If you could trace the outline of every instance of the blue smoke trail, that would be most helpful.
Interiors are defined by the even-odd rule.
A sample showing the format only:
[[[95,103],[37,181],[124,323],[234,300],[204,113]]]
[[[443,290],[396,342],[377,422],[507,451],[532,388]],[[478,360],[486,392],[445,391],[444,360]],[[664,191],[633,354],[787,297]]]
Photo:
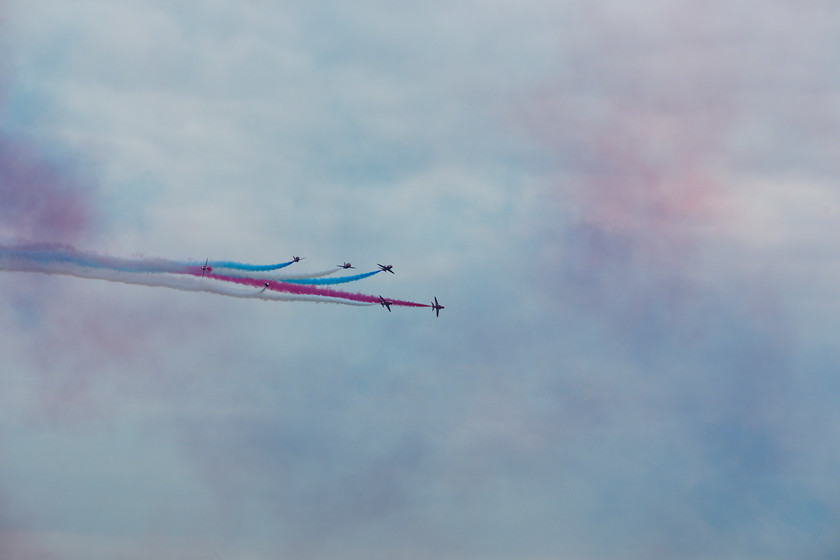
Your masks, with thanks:
[[[256,265],[231,261],[209,261],[208,266],[215,268],[249,271],[254,272],[262,272],[280,269],[288,266],[296,262],[293,260],[285,263],[266,265]],[[199,262],[197,266],[203,265],[205,263]],[[192,265],[196,265],[196,263],[191,263]]]
[[[284,283],[296,284],[319,285],[324,285],[337,284],[351,282],[372,276],[378,273],[382,272],[382,270],[376,270],[376,271],[355,275],[336,278],[325,278],[291,279],[283,280]]]
[[[0,245],[0,258],[21,258],[44,264],[53,263],[70,264],[98,269],[105,268],[122,272],[142,273],[163,272],[184,272],[187,267],[201,267],[205,262],[193,262],[185,263],[162,259],[130,259],[100,256],[80,252],[71,247],[55,244],[33,244],[14,247]],[[267,265],[255,265],[230,261],[210,261],[206,264],[212,268],[224,268],[255,272],[276,270],[288,266],[295,261],[290,261],[286,263]]]
[[[14,247],[0,245],[0,259],[17,260],[24,260],[45,265],[52,264],[68,264],[96,269],[107,269],[123,272],[140,273],[163,272],[182,272],[185,268],[185,264],[163,259],[129,259],[99,256],[94,254],[84,254],[68,246],[43,244],[45,245],[29,245]]]
[[[258,277],[229,275],[221,275],[197,266],[161,259],[127,259],[80,252],[68,246],[53,244],[35,244],[8,246],[0,243],[0,270],[68,275],[85,278],[94,278],[116,282],[166,287],[190,291],[202,291],[237,297],[247,297],[263,299],[280,299],[370,304],[374,305],[382,303],[382,297],[357,293],[346,292],[311,284],[335,284],[354,281],[377,274],[382,270],[332,279],[313,279],[291,278],[287,281],[269,281]],[[401,300],[390,299],[387,304],[410,307],[430,307],[430,305]],[[249,290],[236,290],[232,284],[257,288]]]

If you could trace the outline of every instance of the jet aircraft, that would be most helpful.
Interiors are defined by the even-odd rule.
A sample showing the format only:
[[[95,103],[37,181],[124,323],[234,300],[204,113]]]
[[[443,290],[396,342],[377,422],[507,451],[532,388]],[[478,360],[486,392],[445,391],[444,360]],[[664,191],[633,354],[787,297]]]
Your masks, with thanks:
[[[386,265],[378,264],[377,262],[377,264],[380,268],[382,271],[386,271],[391,273],[394,274],[392,267],[394,265]]]
[[[433,302],[431,306],[435,311],[436,312],[436,316],[439,317],[439,312],[440,310],[445,308],[445,307],[439,304],[437,298],[435,297]]]
[[[355,267],[350,264],[352,263],[346,262],[345,262],[341,265],[336,265],[340,268],[347,269],[354,269]]]
[[[202,277],[201,275],[202,279],[209,268],[210,269],[212,268],[208,266],[209,259],[206,259],[205,263],[202,267],[201,265],[202,273]]]
[[[293,258],[292,262],[298,262],[306,257],[303,257],[293,256]]]
[[[260,294],[264,292],[269,286],[270,285],[268,281],[267,280],[264,284],[264,285],[263,289],[259,292]]]
[[[380,305],[387,308],[390,313],[391,311],[390,305],[394,302],[385,299],[380,295],[379,294],[380,304]]]

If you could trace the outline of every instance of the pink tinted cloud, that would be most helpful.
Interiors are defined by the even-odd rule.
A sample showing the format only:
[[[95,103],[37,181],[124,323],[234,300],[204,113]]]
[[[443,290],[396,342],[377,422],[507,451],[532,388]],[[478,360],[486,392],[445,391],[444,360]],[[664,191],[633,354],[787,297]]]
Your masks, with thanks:
[[[24,522],[20,521],[19,516],[12,514],[5,492],[0,488],[0,557],[4,560],[48,560],[53,558],[43,547]]]
[[[32,240],[69,241],[76,240],[89,231],[93,218],[92,203],[90,199],[90,187],[77,179],[72,171],[51,162],[41,155],[34,146],[8,138],[0,137],[0,232],[3,236]]]
[[[579,10],[575,29],[553,72],[539,88],[523,95],[515,124],[538,145],[552,165],[553,178],[544,196],[564,221],[547,240],[545,254],[559,267],[566,257],[566,247],[588,253],[578,272],[596,273],[621,261],[626,266],[655,264],[668,273],[683,274],[680,269],[705,247],[717,226],[730,224],[738,208],[730,200],[739,176],[806,169],[811,173],[835,165],[836,143],[828,142],[837,128],[836,87],[826,73],[834,66],[819,45],[837,45],[835,12],[827,2],[811,1],[795,5],[775,0],[758,5],[748,1],[710,2],[700,7],[694,2],[677,0],[665,7],[644,3],[605,2]],[[587,248],[587,236],[574,235],[582,230],[600,241]]]
[[[613,10],[584,10],[581,39],[571,45],[556,73],[539,88],[522,97],[516,126],[534,141],[550,163],[551,174],[542,198],[558,218],[542,239],[542,257],[557,274],[601,296],[603,291],[634,289],[638,296],[667,286],[680,293],[690,284],[688,268],[710,232],[726,219],[726,184],[720,180],[742,83],[737,64],[721,52],[716,36],[728,30],[721,20],[709,16],[698,23],[678,7],[649,13],[639,8],[628,20],[613,2]]]
[[[592,168],[582,179],[573,195],[583,221],[606,231],[628,236],[643,245],[652,241],[661,241],[662,236],[677,237],[688,226],[712,217],[714,204],[719,188],[711,171],[704,160],[714,148],[715,136],[710,126],[697,126],[699,119],[692,115],[664,114],[643,110],[618,107],[612,110],[606,122],[581,138],[593,157]],[[712,120],[714,115],[704,115],[705,119]]]
[[[738,240],[767,234],[747,218],[756,201],[744,195],[746,182],[771,184],[804,176],[831,189],[837,169],[838,92],[830,46],[840,46],[836,29],[840,20],[827,2],[810,1],[798,5],[772,0],[758,7],[751,2],[713,2],[698,9],[697,3],[678,0],[661,9],[630,2],[622,13],[619,1],[584,10],[552,74],[538,87],[522,94],[513,125],[534,144],[545,170],[537,213],[554,219],[538,236],[540,262],[551,273],[536,280],[548,300],[565,307],[575,306],[624,334],[638,347],[640,337],[657,342],[673,335],[681,344],[720,333],[720,318],[738,314],[728,309],[741,309],[743,325],[761,325],[765,313],[780,315],[778,289],[770,280],[739,266],[744,258],[760,259]],[[786,332],[763,337],[770,348],[789,343]],[[772,198],[758,202],[776,206]]]
[[[70,242],[78,239],[90,230],[94,217],[91,185],[80,176],[78,166],[59,161],[53,157],[58,146],[42,145],[29,139],[22,138],[19,133],[6,130],[6,119],[10,111],[6,86],[9,81],[9,45],[0,43],[0,237],[47,241],[59,241]],[[3,31],[7,2],[0,0],[0,38]]]
[[[144,297],[143,288],[132,287],[89,286],[62,285],[67,279],[48,277],[36,296],[40,304],[35,311],[35,324],[14,334],[20,340],[21,356],[19,367],[30,372],[29,377],[36,388],[25,410],[28,420],[36,424],[57,425],[107,418],[117,413],[124,400],[170,395],[171,387],[197,372],[199,365],[182,363],[179,358],[182,352],[207,351],[200,348],[202,337],[195,337],[198,328],[203,335],[214,330],[213,313],[207,307],[196,308],[195,301],[181,302],[171,298],[157,298],[151,293]]]
[[[0,558],[7,560],[49,560],[55,558],[45,550],[29,532],[17,529],[5,529],[0,526]]]
[[[628,314],[627,321],[634,322],[661,301],[674,308],[692,293],[692,267],[710,232],[728,216],[724,213],[726,192],[718,177],[715,164],[726,138],[726,124],[719,108],[707,109],[686,104],[668,107],[632,104],[615,91],[595,119],[582,119],[562,91],[547,92],[538,104],[544,117],[533,130],[546,149],[575,155],[561,157],[563,167],[544,196],[558,219],[541,240],[543,262],[574,291],[582,304]]]

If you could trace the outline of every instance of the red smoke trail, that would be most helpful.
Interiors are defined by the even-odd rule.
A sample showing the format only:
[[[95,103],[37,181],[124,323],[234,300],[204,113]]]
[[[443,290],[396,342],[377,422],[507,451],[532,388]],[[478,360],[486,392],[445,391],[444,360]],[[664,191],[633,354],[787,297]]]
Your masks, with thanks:
[[[270,290],[301,295],[315,295],[349,300],[366,303],[380,303],[379,297],[365,294],[348,292],[309,285],[292,284],[288,283],[254,278],[204,273],[205,278],[213,279],[261,288],[266,287]],[[431,307],[428,305],[408,301],[387,299],[393,305],[411,307]],[[197,271],[191,269],[186,273],[201,277],[201,269]]]

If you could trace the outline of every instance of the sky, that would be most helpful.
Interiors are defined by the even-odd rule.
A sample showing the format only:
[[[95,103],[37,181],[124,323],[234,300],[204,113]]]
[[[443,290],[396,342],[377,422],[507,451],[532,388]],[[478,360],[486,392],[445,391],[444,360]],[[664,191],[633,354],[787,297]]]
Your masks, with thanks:
[[[396,272],[361,280],[358,291],[423,302],[437,296],[446,308],[437,319],[430,310],[251,300],[45,274],[0,271],[0,556],[5,560],[275,559],[472,559],[833,558],[840,556],[840,303],[840,189],[840,14],[832,1],[643,1],[391,2],[0,0],[0,242],[54,242],[116,257],[279,262],[303,255],[299,270],[321,270],[349,260],[363,272],[389,262]]]

